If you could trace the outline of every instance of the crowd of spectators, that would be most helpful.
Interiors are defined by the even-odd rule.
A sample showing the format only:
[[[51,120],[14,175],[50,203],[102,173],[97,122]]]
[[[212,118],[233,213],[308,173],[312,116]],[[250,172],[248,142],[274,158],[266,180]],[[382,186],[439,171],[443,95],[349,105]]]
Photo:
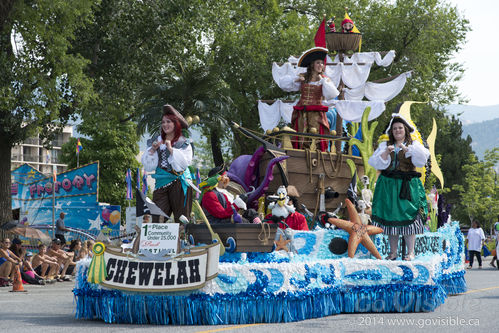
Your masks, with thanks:
[[[48,247],[44,244],[39,244],[36,250],[32,252],[26,250],[19,238],[14,238],[12,241],[8,238],[4,238],[0,244],[0,287],[11,286],[19,267],[19,269],[23,283],[43,285],[56,282],[71,281],[74,276],[76,263],[80,260],[91,257],[92,253],[93,241],[88,240],[83,243],[78,239],[72,240],[68,249],[64,250],[65,244],[58,238],[53,239]]]

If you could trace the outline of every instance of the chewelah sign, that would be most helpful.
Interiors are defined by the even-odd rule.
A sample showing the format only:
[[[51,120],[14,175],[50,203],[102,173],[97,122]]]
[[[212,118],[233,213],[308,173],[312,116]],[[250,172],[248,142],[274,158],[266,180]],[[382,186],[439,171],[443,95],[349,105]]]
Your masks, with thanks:
[[[218,273],[219,251],[219,243],[215,243],[210,245],[196,248],[189,254],[178,256],[173,259],[165,260],[147,261],[140,258],[131,258],[125,254],[107,249],[104,253],[104,258],[106,265],[107,279],[100,284],[107,287],[124,290],[151,292],[156,292],[189,290],[202,288],[206,282],[216,277]]]

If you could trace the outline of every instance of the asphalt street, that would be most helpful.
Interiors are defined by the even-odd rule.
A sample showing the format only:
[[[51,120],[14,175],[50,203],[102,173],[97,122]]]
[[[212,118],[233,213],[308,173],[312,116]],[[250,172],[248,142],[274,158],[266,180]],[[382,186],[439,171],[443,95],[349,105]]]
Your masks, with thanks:
[[[499,328],[499,270],[489,267],[487,259],[482,270],[475,269],[467,271],[466,277],[468,292],[448,298],[444,304],[431,313],[385,313],[343,314],[298,322],[281,324],[265,324],[218,326],[169,326],[125,325],[107,324],[101,321],[87,320],[75,320],[74,315],[74,307],[72,290],[74,282],[62,282],[51,285],[41,286],[25,285],[26,293],[11,293],[10,287],[0,288],[0,332],[35,332],[39,333],[56,331],[65,332],[91,332],[95,329],[101,332],[120,332],[124,330],[132,330],[136,332],[219,332],[226,331],[246,333],[265,332],[352,332],[435,332],[497,332]]]

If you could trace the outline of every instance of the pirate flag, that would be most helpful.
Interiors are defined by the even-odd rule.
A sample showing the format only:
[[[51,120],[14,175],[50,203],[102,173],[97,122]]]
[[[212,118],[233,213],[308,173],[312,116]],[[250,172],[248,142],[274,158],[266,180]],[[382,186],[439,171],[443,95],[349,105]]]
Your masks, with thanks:
[[[347,198],[353,203],[356,208],[357,205],[358,198],[357,191],[357,177],[356,170],[348,187],[347,192]]]
[[[138,217],[142,216],[146,214],[153,215],[160,215],[168,218],[170,217],[166,214],[155,204],[143,193],[137,188],[136,191],[136,216]]]

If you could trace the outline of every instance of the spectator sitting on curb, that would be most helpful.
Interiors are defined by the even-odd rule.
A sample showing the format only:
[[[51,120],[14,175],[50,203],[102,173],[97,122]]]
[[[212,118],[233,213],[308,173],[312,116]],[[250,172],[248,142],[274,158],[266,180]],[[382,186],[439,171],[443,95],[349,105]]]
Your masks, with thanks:
[[[11,243],[9,238],[4,238],[1,244],[0,251],[0,287],[12,285],[11,284],[14,278],[14,274],[16,274],[18,265],[22,262],[20,258],[15,255],[9,248]]]
[[[40,280],[43,280],[40,278],[36,279],[35,277],[31,277],[31,274],[26,274],[26,271],[31,271],[32,269],[30,264],[28,262],[28,266],[26,266],[26,259],[25,257],[26,251],[23,247],[21,239],[14,238],[11,245],[10,249],[14,255],[15,255],[20,259],[22,263],[19,267],[22,279],[27,283],[32,284],[41,284]]]
[[[38,244],[38,252],[32,259],[32,265],[36,273],[43,278],[49,280],[50,283],[52,279],[57,273],[58,264],[57,260],[47,255],[46,250],[46,246],[43,244]]]
[[[18,238],[14,238],[11,242],[10,251],[15,254],[18,258],[23,259],[21,258],[23,254],[22,251],[22,241]]]
[[[71,256],[61,249],[61,240],[58,238],[53,239],[50,247],[47,251],[48,255],[56,259],[58,263],[58,270],[59,276],[55,278],[58,282],[65,281],[70,281],[71,279],[65,275],[67,274],[71,274],[72,270],[69,269],[69,267],[74,267],[75,263],[72,260]]]
[[[94,245],[94,241],[92,240],[86,240],[84,244],[85,249],[86,247],[87,256],[88,258],[92,258],[93,257],[93,253],[92,250]]]
[[[72,257],[72,261],[75,263],[80,260],[84,258],[85,258],[86,254],[82,249],[83,249],[82,243],[80,239],[74,239],[76,240],[72,240],[69,249],[68,248],[67,254],[71,255]],[[74,276],[75,272],[73,269],[73,274]]]
[[[45,285],[46,283],[45,279],[44,279],[34,271],[32,265],[31,266],[31,261],[33,254],[30,252],[26,252],[26,250],[22,248],[23,258],[23,268],[21,271],[21,276],[23,280],[23,282],[30,284],[32,284]]]

